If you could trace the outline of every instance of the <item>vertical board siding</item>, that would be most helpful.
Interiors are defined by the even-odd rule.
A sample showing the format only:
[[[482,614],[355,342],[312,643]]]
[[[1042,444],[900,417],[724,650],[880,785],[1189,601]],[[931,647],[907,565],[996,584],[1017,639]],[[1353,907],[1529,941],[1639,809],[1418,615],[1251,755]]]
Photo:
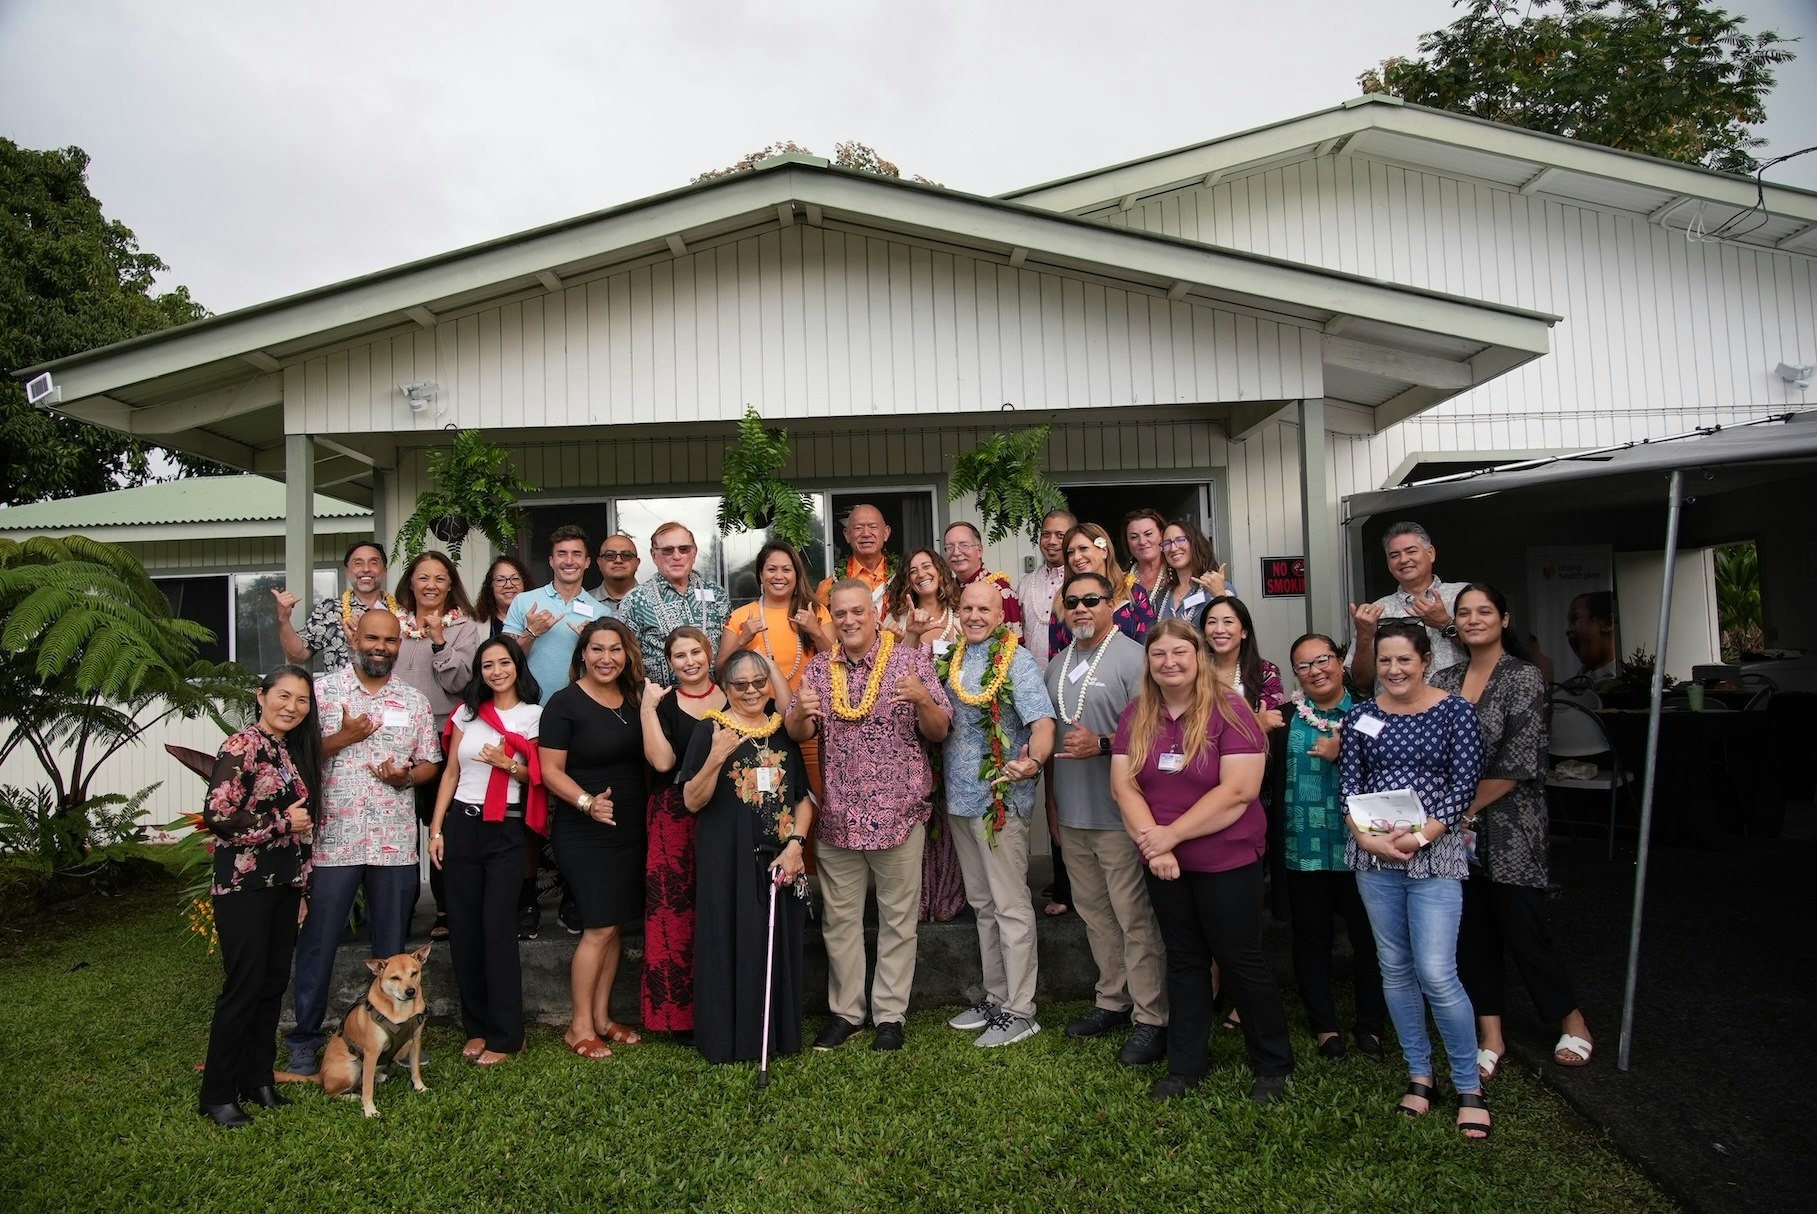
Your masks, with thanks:
[[[1292,356],[1303,344],[1296,325],[903,243],[797,226],[570,286],[562,291],[444,319],[434,327],[307,359],[286,369],[286,425],[293,432],[332,434],[399,431],[428,434],[450,424],[496,428],[733,420],[750,404],[772,418],[992,412],[1007,401],[1027,410],[1288,399],[1323,391],[1319,362]],[[431,379],[442,389],[436,408],[412,415],[403,404],[398,384]]]

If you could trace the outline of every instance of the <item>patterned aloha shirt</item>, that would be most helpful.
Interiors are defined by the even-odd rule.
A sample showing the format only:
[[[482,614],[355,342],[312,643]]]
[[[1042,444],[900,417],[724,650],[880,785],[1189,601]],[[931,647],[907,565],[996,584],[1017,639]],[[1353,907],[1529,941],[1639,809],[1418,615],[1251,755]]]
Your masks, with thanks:
[[[979,776],[988,748],[988,707],[974,708],[955,700],[953,726],[944,744],[944,774],[948,815],[958,818],[982,817],[991,809],[992,787]],[[1013,760],[1030,739],[1034,722],[1056,717],[1038,662],[1019,644],[1010,665],[1010,689],[1001,709],[1002,723],[1010,742],[1006,760]],[[967,644],[958,678],[968,694],[977,694],[987,678],[990,641],[975,645]],[[1032,815],[1036,788],[1034,779],[1008,783],[1004,797],[1009,813],[1023,819]]]
[[[1514,780],[1515,788],[1479,811],[1476,821],[1476,857],[1494,883],[1542,889],[1548,886],[1549,819],[1545,793],[1549,743],[1545,680],[1536,666],[1504,653],[1497,663],[1475,706],[1485,759],[1481,778]],[[1434,672],[1430,679],[1432,685],[1461,695],[1468,662]]]
[[[362,741],[346,748],[325,763],[323,795],[316,828],[315,863],[324,866],[400,866],[418,863],[418,825],[413,788],[395,788],[378,778],[372,771],[389,759],[401,766],[441,762],[442,751],[429,702],[423,693],[393,677],[375,694],[368,694],[351,666],[316,677],[316,703],[324,738],[340,730],[344,708],[362,716],[377,714],[382,727]]]
[[[308,798],[309,790],[291,763],[285,744],[254,724],[227,738],[218,754],[201,814],[201,825],[214,835],[212,895],[219,896],[242,890],[306,886],[311,866],[311,848],[304,838],[291,832],[286,811],[292,804]]]
[[[1341,774],[1337,763],[1311,754],[1312,746],[1330,734],[1303,720],[1296,706],[1288,705],[1281,708],[1288,715],[1287,762],[1284,825],[1284,866],[1291,871],[1349,872],[1345,849],[1350,837],[1341,795]],[[1321,709],[1308,699],[1305,703],[1314,716],[1330,725],[1341,723],[1355,705],[1348,691],[1331,710]]]
[[[918,727],[914,704],[896,697],[895,686],[905,676],[915,674],[929,690],[934,703],[950,717],[953,707],[936,675],[931,651],[902,643],[893,647],[872,712],[860,722],[838,720],[833,708],[830,663],[836,659],[847,667],[847,688],[853,704],[861,700],[881,643],[881,636],[861,660],[849,660],[842,647],[813,656],[802,679],[819,696],[825,804],[816,821],[816,838],[829,845],[855,850],[882,850],[897,846],[930,817],[933,774]]]
[[[634,630],[641,650],[647,677],[665,686],[674,686],[676,679],[666,660],[665,645],[670,633],[686,624],[700,628],[709,639],[715,664],[718,659],[717,649],[730,611],[729,598],[724,588],[705,581],[698,573],[690,571],[687,593],[679,592],[660,575],[641,583],[626,595],[617,613]]]
[[[350,666],[352,657],[341,615],[341,596],[319,599],[308,613],[300,636],[312,655],[318,659],[324,673]],[[351,621],[357,621],[369,607],[354,596],[349,597]],[[392,600],[382,592],[372,605],[389,604]]]

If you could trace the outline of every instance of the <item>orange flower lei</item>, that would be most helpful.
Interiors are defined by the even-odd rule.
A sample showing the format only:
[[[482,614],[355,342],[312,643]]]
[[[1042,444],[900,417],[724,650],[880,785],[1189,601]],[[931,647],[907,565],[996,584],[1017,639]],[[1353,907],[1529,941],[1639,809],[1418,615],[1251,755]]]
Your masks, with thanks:
[[[850,722],[862,720],[869,716],[878,698],[887,664],[895,643],[895,633],[885,629],[881,634],[877,655],[863,697],[857,705],[850,704],[845,661],[831,661],[829,670],[834,712],[838,719]]]

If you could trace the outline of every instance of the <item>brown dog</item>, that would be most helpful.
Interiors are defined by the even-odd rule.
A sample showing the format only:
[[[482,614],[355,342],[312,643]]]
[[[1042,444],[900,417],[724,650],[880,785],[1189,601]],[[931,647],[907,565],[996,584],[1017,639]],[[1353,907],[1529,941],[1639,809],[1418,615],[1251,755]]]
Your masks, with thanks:
[[[384,959],[370,958],[365,962],[375,977],[364,996],[347,1011],[339,1029],[327,1043],[320,1070],[320,1083],[329,1096],[349,1091],[357,1081],[360,1085],[364,1115],[369,1118],[379,1115],[373,1100],[376,1071],[408,1048],[412,1085],[418,1093],[425,1090],[420,1071],[422,1029],[426,1015],[426,1000],[421,979],[430,946]]]

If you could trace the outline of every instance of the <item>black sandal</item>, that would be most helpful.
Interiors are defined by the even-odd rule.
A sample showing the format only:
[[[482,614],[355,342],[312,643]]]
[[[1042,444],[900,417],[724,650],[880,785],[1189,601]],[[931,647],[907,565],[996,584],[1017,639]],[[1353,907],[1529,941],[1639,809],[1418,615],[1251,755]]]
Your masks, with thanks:
[[[1458,1122],[1457,1128],[1461,1135],[1472,1142],[1486,1140],[1490,1135],[1492,1123]],[[1459,1093],[1457,1099],[1459,1109],[1478,1109],[1487,1111],[1488,1107],[1481,1093]]]
[[[1410,1081],[1403,1098],[1409,1096],[1427,1100],[1428,1107],[1425,1111],[1415,1110],[1404,1104],[1397,1104],[1396,1108],[1403,1115],[1415,1118],[1424,1116],[1429,1112],[1436,1093],[1435,1089],[1432,1085],[1416,1081]]]

